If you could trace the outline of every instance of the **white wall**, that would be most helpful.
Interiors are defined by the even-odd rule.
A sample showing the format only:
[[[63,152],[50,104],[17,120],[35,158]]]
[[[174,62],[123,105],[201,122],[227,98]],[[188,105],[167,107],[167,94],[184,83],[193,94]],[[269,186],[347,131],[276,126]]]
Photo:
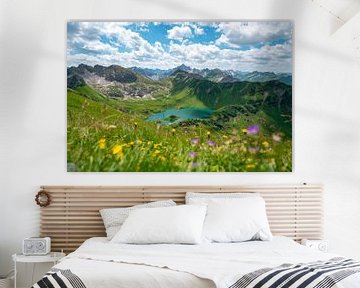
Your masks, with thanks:
[[[360,66],[351,49],[352,44],[329,34],[340,24],[331,15],[313,4],[311,0],[253,0],[249,1],[229,0],[216,1],[212,0],[182,1],[166,0],[106,0],[65,0],[1,0],[0,5],[0,98],[1,155],[0,188],[0,274],[7,271],[11,266],[10,254],[19,251],[23,237],[38,235],[39,208],[34,204],[34,196],[41,184],[124,185],[193,185],[210,184],[223,185],[261,183],[323,183],[325,187],[325,235],[329,242],[331,251],[353,257],[360,258],[360,179]],[[73,19],[216,19],[293,19],[295,24],[294,163],[294,173],[220,173],[212,174],[168,173],[84,173],[72,174],[66,172],[66,107],[65,58],[66,20]]]

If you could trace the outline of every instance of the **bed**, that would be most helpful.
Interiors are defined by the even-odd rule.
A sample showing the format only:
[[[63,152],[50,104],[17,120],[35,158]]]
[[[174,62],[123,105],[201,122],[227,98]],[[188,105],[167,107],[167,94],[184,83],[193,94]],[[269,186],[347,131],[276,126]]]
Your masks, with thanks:
[[[334,264],[347,263],[351,270],[347,269],[345,274],[343,269],[337,269],[341,272],[337,278],[320,278],[312,286],[301,286],[309,277],[305,275],[292,287],[346,287],[353,288],[360,287],[360,262],[344,262],[348,260],[337,256],[313,250],[301,245],[286,237],[276,236],[271,242],[253,241],[238,243],[209,243],[197,245],[177,245],[169,244],[145,245],[111,244],[105,237],[90,238],[75,251],[54,267],[54,271],[71,271],[72,275],[66,276],[70,279],[80,277],[74,284],[66,283],[66,287],[91,287],[152,288],[183,288],[187,287],[202,288],[208,288],[217,287],[221,288],[240,287],[290,287],[288,286],[270,286],[285,272],[281,272],[269,280],[268,286],[246,286],[243,282],[244,276],[263,269],[278,267],[285,264],[294,264],[305,263],[307,268],[313,266],[324,267],[327,262],[329,267],[334,267]],[[294,270],[289,272],[296,276],[295,272],[305,268],[295,266]],[[41,282],[33,287],[50,287]],[[56,287],[57,280],[51,279],[52,284]],[[285,265],[286,270],[292,267]]]
[[[43,187],[52,197],[52,204],[41,211],[42,233],[54,237],[53,250],[61,247],[71,253],[49,271],[34,287],[107,287],[122,287],[156,288],[169,287],[219,288],[252,287],[256,288],[297,287],[309,288],[344,287],[355,288],[360,286],[360,263],[354,260],[310,249],[299,244],[298,241],[305,238],[320,239],[322,234],[322,204],[321,187],[316,185],[293,185],[287,186],[199,187],[168,187],[164,188],[154,187],[110,187]],[[105,236],[104,229],[98,222],[96,211],[103,207],[126,207],[131,205],[164,199],[173,199],[180,204],[184,202],[185,191],[208,192],[260,192],[267,204],[267,211],[271,229],[275,235],[271,241],[249,241],[237,243],[203,243],[196,245],[171,244],[135,245],[109,242],[105,237],[90,237],[94,236]],[[90,235],[97,233],[102,235]],[[84,241],[84,237],[90,238]]]

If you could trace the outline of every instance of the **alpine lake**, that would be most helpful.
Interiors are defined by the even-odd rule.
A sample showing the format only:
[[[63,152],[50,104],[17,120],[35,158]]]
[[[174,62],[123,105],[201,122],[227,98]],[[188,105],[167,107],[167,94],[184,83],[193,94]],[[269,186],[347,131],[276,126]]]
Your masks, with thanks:
[[[175,109],[171,108],[173,109],[168,109],[158,113],[153,114],[146,119],[148,121],[158,121],[163,124],[170,124],[181,121],[195,119],[206,119],[210,118],[214,110],[209,108],[189,108]]]

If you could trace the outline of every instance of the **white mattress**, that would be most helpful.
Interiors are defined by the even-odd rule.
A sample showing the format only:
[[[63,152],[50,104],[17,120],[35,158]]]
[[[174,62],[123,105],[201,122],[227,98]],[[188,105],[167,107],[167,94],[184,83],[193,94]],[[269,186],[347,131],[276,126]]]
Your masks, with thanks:
[[[273,241],[255,241],[239,243],[206,243],[198,245],[171,245],[167,244],[155,245],[142,245],[114,244],[110,243],[104,238],[92,238],[88,240],[76,251],[62,260],[56,267],[60,269],[69,269],[81,278],[87,288],[99,287],[144,288],[170,288],[188,287],[195,288],[230,287],[238,277],[256,270],[266,267],[275,267],[285,263],[305,263],[320,260],[326,260],[338,256],[309,249],[285,237],[274,237]],[[355,288],[360,287],[360,274],[358,273],[342,281],[335,287],[344,287]]]
[[[69,269],[81,278],[87,288],[136,288],[216,288],[215,284],[210,279],[203,279],[186,272],[175,271],[170,269],[157,267],[146,265],[142,265],[123,263],[110,261],[99,261],[78,257],[73,254],[65,258],[58,264],[54,267],[61,269]],[[78,249],[76,253],[80,251],[86,251],[87,254],[93,250],[102,252],[104,246],[108,249],[116,251],[120,244],[112,244],[104,237],[95,237],[88,240]],[[133,246],[135,249],[141,245],[124,245],[127,246]],[[161,245],[152,245],[155,246],[163,246]],[[183,246],[181,245],[173,245],[176,246]],[[149,247],[148,245],[142,245]]]
[[[211,288],[215,287],[214,283],[209,280],[199,278],[191,274],[184,272],[179,272],[168,269],[142,265],[138,265],[122,263],[104,262],[82,259],[67,259],[56,266],[56,267],[62,269],[69,269],[74,273],[81,278],[87,288],[108,288],[112,287],[123,288],[205,288]]]

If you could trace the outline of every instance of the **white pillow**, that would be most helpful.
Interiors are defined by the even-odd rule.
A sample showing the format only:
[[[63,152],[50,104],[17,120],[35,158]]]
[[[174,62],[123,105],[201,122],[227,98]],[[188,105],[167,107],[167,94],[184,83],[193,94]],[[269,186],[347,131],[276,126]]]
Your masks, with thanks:
[[[262,197],[246,197],[248,198],[226,199],[212,199],[208,201],[207,212],[204,224],[203,233],[204,240],[212,242],[239,242],[258,239],[261,240],[271,240],[272,236],[269,226],[266,213],[265,202]]]
[[[258,197],[261,195],[258,193],[247,192],[241,193],[203,193],[191,192],[187,192],[185,198],[185,203],[188,204],[206,204],[212,199],[224,198],[226,199],[241,198],[254,197]]]
[[[176,206],[175,202],[171,200],[165,200],[163,201],[159,201],[142,204],[126,208],[116,208],[102,209],[99,211],[102,217],[104,225],[106,229],[107,237],[108,240],[111,240],[119,230],[131,211],[136,209],[143,208],[165,207]]]
[[[196,244],[201,242],[202,230],[206,212],[206,205],[179,205],[181,206],[146,209],[141,209],[133,210],[128,217],[119,231],[110,242],[117,243],[142,244],[155,244],[159,243],[178,244]]]

